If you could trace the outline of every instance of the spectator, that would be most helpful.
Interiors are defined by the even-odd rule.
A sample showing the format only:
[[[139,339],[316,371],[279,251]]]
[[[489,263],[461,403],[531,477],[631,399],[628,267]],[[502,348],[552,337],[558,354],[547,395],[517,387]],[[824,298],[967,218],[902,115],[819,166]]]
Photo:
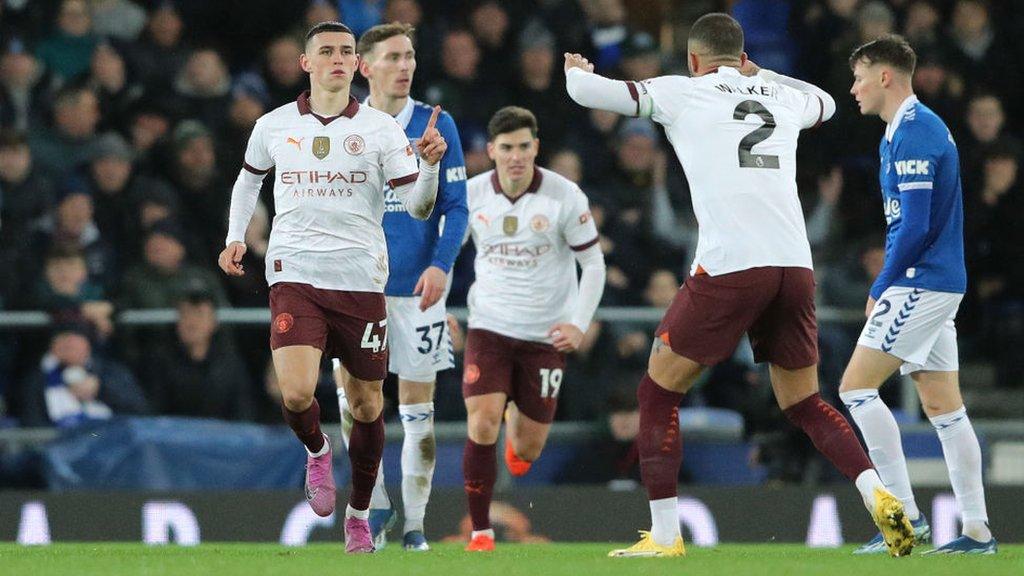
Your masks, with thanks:
[[[23,40],[16,36],[5,40],[3,53],[0,57],[0,126],[26,132],[42,123],[44,116],[42,109],[53,83],[50,74],[46,69],[27,48]]]
[[[488,84],[480,78],[479,70],[481,58],[481,51],[473,35],[466,30],[454,30],[447,33],[442,40],[442,76],[428,84],[425,92],[427,101],[439,104],[462,123],[463,118],[480,125],[485,125],[490,114],[499,107],[500,98],[500,87]]]
[[[601,73],[615,69],[620,63],[623,45],[630,34],[626,25],[626,11],[622,0],[587,0],[582,3],[589,26],[589,41],[593,48],[595,71]]]
[[[639,431],[639,411],[635,393],[622,389],[617,389],[610,394],[606,401],[606,414],[600,437],[589,445],[578,451],[579,456],[566,467],[564,476],[559,481],[576,484],[604,484],[613,490],[635,490],[640,480],[639,457],[636,441]]]
[[[136,162],[139,168],[147,168],[151,172],[156,172],[160,163],[159,153],[162,145],[171,133],[172,124],[172,115],[168,109],[155,99],[145,98],[137,102],[133,110],[129,115],[127,132],[132,147],[135,152]]]
[[[40,60],[50,71],[66,81],[72,79],[88,70],[98,39],[92,32],[92,20],[86,0],[62,0],[58,9],[56,21],[56,29],[52,35],[41,41],[36,51]]]
[[[57,247],[46,256],[43,275],[32,293],[32,307],[55,313],[73,316],[79,316],[90,323],[97,338],[103,342],[112,335],[114,328],[112,321],[113,307],[111,303],[105,300],[102,287],[88,280],[88,272],[83,254],[73,249]]]
[[[205,291],[211,294],[218,306],[227,305],[227,300],[219,283],[219,279],[209,267],[200,267],[187,263],[185,259],[186,251],[182,239],[183,232],[172,222],[164,221],[154,224],[145,240],[143,253],[144,261],[132,267],[124,274],[120,292],[122,305],[126,308],[171,308],[180,299],[191,292]]]
[[[149,409],[144,395],[137,385],[133,376],[124,366],[93,354],[87,329],[81,325],[60,325],[55,331],[48,351],[43,357],[38,367],[27,378],[23,387],[22,424],[26,426],[56,426],[60,428],[71,428],[89,421],[108,419],[115,415],[146,414]]]
[[[581,182],[583,177],[582,166],[582,161],[579,155],[574,151],[570,149],[561,149],[551,155],[548,164],[548,168],[562,176],[577,184]]]
[[[511,39],[511,23],[509,14],[502,4],[494,0],[486,0],[478,3],[471,9],[469,17],[470,26],[480,51],[480,60],[479,75],[481,82],[499,86],[509,86],[513,82],[509,72],[514,71],[514,60],[516,49]],[[520,41],[520,51],[525,47]],[[516,105],[523,105],[517,101]]]
[[[302,69],[299,63],[300,55],[304,52],[304,48],[300,42],[291,36],[283,36],[273,40],[266,50],[262,78],[265,78],[266,90],[269,99],[268,108],[272,109],[293,101],[308,85],[308,76]]]
[[[184,65],[189,54],[182,41],[184,23],[173,1],[161,1],[150,15],[145,36],[141,41],[132,45],[127,58],[131,68],[139,77],[146,87],[154,93],[159,93],[168,89]]]
[[[160,346],[147,352],[146,362],[149,369],[145,384],[155,412],[164,415],[205,417],[232,420],[251,420],[255,413],[249,374],[228,332],[218,325],[214,298],[209,293],[195,292],[187,295],[177,302],[178,317],[175,342],[170,346]]]
[[[565,142],[568,127],[572,122],[568,120],[577,114],[576,107],[570,106],[564,95],[564,86],[561,80],[561,66],[556,66],[555,43],[554,36],[547,30],[538,25],[526,28],[520,37],[518,60],[519,77],[511,96],[511,101],[534,112],[542,131],[545,146],[555,150]]]
[[[134,3],[127,0],[90,0],[93,23],[93,31],[97,36],[113,38],[122,41],[132,41],[136,39],[145,27],[147,22],[146,11]]]
[[[86,262],[89,281],[109,292],[116,280],[116,254],[113,247],[101,234],[94,218],[94,204],[85,183],[77,179],[67,181],[53,213],[38,222],[33,238],[32,249],[24,255],[22,270],[26,273],[26,278],[35,280],[41,272],[37,256],[55,249],[69,249],[81,252]]]
[[[662,76],[661,56],[659,47],[652,36],[645,32],[631,34],[623,47],[621,65],[621,77],[626,80],[640,81]]]
[[[198,120],[215,132],[221,129],[227,117],[230,103],[231,78],[225,63],[217,52],[209,47],[193,51],[174,83],[175,105],[184,117]]]
[[[60,90],[55,97],[53,115],[53,129],[34,130],[30,135],[30,144],[33,150],[33,156],[41,167],[55,174],[63,175],[77,168],[88,160],[96,139],[96,131],[100,116],[97,96],[89,87],[71,85]]]
[[[231,186],[222,176],[218,166],[213,135],[206,126],[196,120],[187,120],[179,123],[172,135],[173,154],[169,177],[179,193],[183,220],[189,237],[197,241],[202,252],[195,255],[200,258],[218,254],[223,247],[223,242],[226,235],[226,222]]]
[[[97,95],[104,129],[123,130],[127,128],[128,115],[135,105],[144,95],[144,87],[129,77],[123,57],[110,43],[99,44],[93,55],[88,83]]]
[[[963,177],[965,186],[972,190],[982,186],[984,159],[992,149],[1000,146],[1021,147],[1020,140],[1005,130],[1005,112],[1001,100],[992,92],[979,92],[968,101],[966,122],[967,128],[966,137],[961,138],[962,150]]]
[[[10,242],[22,242],[23,232],[30,227],[31,223],[40,218],[52,208],[55,195],[55,187],[52,178],[36,165],[27,140],[22,133],[10,130],[0,131],[0,244],[6,247],[11,246]]]

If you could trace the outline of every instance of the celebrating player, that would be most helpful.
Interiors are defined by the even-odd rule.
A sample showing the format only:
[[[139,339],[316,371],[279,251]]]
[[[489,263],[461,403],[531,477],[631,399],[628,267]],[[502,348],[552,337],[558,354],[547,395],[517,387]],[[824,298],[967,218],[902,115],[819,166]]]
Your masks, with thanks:
[[[963,241],[963,204],[957,147],[945,123],[914,96],[911,82],[917,57],[907,42],[900,36],[889,36],[856,48],[849,60],[855,78],[851,90],[863,115],[877,115],[888,124],[880,145],[880,183],[887,226],[885,264],[869,291],[865,312],[868,318],[842,381],[839,394],[862,432],[868,451],[883,481],[903,503],[919,541],[926,540],[931,532],[913,497],[899,431],[893,415],[878,394],[879,386],[898,369],[914,379],[925,411],[939,435],[963,525],[962,536],[928,553],[995,553],[998,547],[989,529],[984,495],[981,450],[960,395],[955,318],[966,287]],[[869,554],[885,548],[880,536],[856,551]]]
[[[437,119],[437,129],[449,146],[441,165],[437,208],[428,220],[413,219],[392,191],[386,190],[383,225],[388,247],[390,275],[385,290],[389,323],[388,338],[389,370],[399,376],[399,412],[404,432],[401,461],[404,516],[403,547],[408,550],[430,550],[422,529],[435,465],[433,406],[436,372],[454,367],[450,337],[446,329],[445,297],[448,274],[459,252],[467,223],[465,169],[458,132],[452,118],[443,111]],[[369,80],[370,94],[365,104],[394,116],[403,127],[410,142],[416,142],[432,116],[432,108],[409,97],[416,62],[411,26],[395,23],[375,26],[362,35],[358,44],[361,73]],[[386,543],[386,529],[396,516],[384,486],[383,468],[378,473],[371,504],[370,525],[378,549]],[[335,375],[342,418],[342,436],[347,442],[352,420],[343,382],[347,375],[335,360]]]
[[[463,458],[464,483],[473,529],[468,551],[493,551],[495,535],[488,518],[496,473],[496,444],[504,412],[506,419],[505,461],[513,475],[522,476],[543,450],[555,413],[565,365],[564,354],[578,349],[600,300],[605,282],[605,264],[586,196],[573,182],[534,164],[539,147],[537,120],[527,109],[506,106],[489,120],[487,152],[497,168],[473,178],[467,183],[471,234],[476,248],[475,279],[468,296],[469,322],[464,362],[463,390],[468,416],[468,435]],[[576,262],[583,270],[577,285]]]
[[[388,114],[360,105],[350,94],[350,85],[358,63],[354,36],[348,27],[338,22],[321,22],[308,31],[301,66],[310,76],[311,91],[259,118],[250,137],[243,167],[233,187],[226,247],[219,256],[219,265],[228,275],[244,275],[240,261],[245,252],[244,235],[255,206],[264,175],[275,167],[274,195],[276,212],[266,257],[272,319],[270,345],[283,401],[283,416],[308,451],[305,493],[315,513],[328,517],[336,507],[330,443],[319,427],[319,405],[314,397],[323,352],[339,357],[352,376],[346,390],[354,419],[349,449],[352,472],[352,487],[344,523],[347,553],[374,552],[367,518],[371,494],[384,445],[381,388],[387,365],[386,313],[383,292],[388,276],[386,243],[382,227],[385,182],[415,218],[428,219],[436,200],[438,164],[447,146],[433,125],[440,109],[436,109],[417,145],[422,162],[418,172],[414,152],[401,128]]]
[[[800,129],[814,127],[834,114],[835,101],[818,87],[759,68],[745,57],[742,27],[727,14],[714,13],[700,17],[689,31],[688,62],[692,77],[666,76],[637,83],[614,81],[592,74],[593,66],[580,55],[565,54],[568,94],[579,104],[632,116],[649,117],[663,125],[688,178],[700,230],[693,268],[658,328],[647,371],[639,385],[640,426],[639,445],[642,481],[649,495],[652,526],[632,548],[610,552],[613,557],[676,556],[685,554],[677,509],[677,476],[682,457],[677,406],[703,370],[731,356],[744,332],[749,334],[757,361],[769,361],[773,391],[787,418],[806,432],[820,452],[855,483],[894,555],[908,553],[914,541],[900,501],[887,492],[845,418],[819,397],[817,375],[817,334],[811,254],[795,182],[796,149]]]

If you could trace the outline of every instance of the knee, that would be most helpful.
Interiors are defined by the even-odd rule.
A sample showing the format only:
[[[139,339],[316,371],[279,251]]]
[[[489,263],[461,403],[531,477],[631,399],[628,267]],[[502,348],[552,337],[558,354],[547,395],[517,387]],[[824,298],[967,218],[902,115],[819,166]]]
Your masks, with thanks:
[[[543,447],[542,443],[531,441],[520,441],[517,446],[513,446],[516,456],[523,460],[529,461],[531,462],[536,460],[541,454]]]
[[[501,412],[471,413],[468,420],[468,432],[470,439],[479,444],[483,444],[488,445],[496,442],[499,434],[501,422]]]
[[[286,409],[296,413],[305,411],[309,408],[313,401],[313,393],[293,387],[282,387],[281,391],[282,395],[282,402]]]
[[[359,394],[355,396],[348,396],[347,398],[352,416],[357,421],[366,423],[373,422],[380,416],[383,408],[383,398],[381,392],[373,394]]]

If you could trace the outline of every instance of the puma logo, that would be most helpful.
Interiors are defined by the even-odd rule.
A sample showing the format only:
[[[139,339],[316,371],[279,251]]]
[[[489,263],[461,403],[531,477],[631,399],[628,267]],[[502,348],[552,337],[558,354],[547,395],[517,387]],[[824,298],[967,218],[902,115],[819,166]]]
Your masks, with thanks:
[[[287,137],[287,144],[291,144],[295,145],[300,152],[302,149],[301,145],[305,137],[296,139],[292,137]]]

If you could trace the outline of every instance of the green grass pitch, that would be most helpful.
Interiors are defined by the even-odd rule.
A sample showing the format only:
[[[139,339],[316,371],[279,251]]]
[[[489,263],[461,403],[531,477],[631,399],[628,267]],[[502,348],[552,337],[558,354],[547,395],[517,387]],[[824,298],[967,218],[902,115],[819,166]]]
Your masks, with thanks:
[[[462,552],[461,545],[437,544],[429,554],[408,553],[393,545],[375,555],[345,556],[342,544],[318,544],[296,549],[268,544],[213,543],[192,547],[151,547],[139,544],[84,543],[62,544],[38,547],[0,544],[0,572],[6,576],[94,575],[111,576],[126,574],[151,576],[174,575],[257,576],[319,575],[478,576],[546,576],[557,575],[610,576],[680,574],[743,576],[750,575],[777,575],[782,576],[864,574],[920,574],[930,576],[1019,576],[1024,573],[1024,545],[1002,545],[997,556],[949,557],[914,556],[896,559],[885,556],[855,557],[850,554],[852,547],[824,550],[789,544],[723,545],[713,548],[689,547],[687,557],[664,559],[613,559],[604,557],[611,544],[500,544],[493,554]]]

